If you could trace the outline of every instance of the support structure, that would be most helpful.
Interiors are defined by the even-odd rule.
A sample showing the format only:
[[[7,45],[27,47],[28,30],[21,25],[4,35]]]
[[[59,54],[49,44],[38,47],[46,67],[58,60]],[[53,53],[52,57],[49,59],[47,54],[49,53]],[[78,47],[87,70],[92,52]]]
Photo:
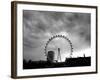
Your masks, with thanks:
[[[57,60],[59,61],[60,59],[60,63],[62,61],[61,58],[60,48],[58,48],[58,53]]]

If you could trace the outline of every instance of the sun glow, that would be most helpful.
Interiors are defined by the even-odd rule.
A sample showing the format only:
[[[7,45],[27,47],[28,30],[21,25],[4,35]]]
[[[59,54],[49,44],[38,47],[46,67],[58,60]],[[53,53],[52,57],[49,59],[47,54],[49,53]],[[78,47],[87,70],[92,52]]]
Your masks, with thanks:
[[[57,35],[69,36],[69,34],[68,33],[63,31],[64,32],[57,33]]]

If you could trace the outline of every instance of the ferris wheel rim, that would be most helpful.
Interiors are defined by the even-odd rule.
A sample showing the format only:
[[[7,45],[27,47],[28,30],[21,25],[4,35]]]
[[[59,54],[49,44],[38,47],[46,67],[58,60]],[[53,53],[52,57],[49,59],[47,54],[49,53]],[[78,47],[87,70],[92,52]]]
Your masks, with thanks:
[[[54,35],[56,36],[52,36],[47,42],[45,46],[44,52],[45,50],[45,56],[47,56],[47,47],[50,42],[54,39],[58,37],[63,38],[68,41],[68,42],[70,45],[71,50],[70,48],[71,52],[70,50],[70,56],[72,56],[73,50],[73,46],[71,41],[67,36],[61,35]]]

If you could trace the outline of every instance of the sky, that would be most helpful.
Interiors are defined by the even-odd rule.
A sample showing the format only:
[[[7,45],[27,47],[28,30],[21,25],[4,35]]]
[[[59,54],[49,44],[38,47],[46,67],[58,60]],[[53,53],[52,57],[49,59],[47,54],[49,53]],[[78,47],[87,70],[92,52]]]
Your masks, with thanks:
[[[34,60],[32,61],[46,60],[45,52],[44,49],[47,42],[50,38],[56,35],[63,35],[67,37],[72,43],[74,49],[73,54],[73,56],[83,56],[83,53],[90,56],[90,54],[88,54],[91,46],[91,15],[88,13],[81,13],[63,12],[45,11],[26,10],[23,10],[23,52],[23,56],[25,60]],[[62,60],[65,60],[65,57],[69,57],[70,55],[70,47],[69,42],[62,38],[54,38],[49,44],[47,48],[48,51],[51,50],[55,52],[55,58],[57,55],[57,48],[60,47],[61,49],[61,54]]]

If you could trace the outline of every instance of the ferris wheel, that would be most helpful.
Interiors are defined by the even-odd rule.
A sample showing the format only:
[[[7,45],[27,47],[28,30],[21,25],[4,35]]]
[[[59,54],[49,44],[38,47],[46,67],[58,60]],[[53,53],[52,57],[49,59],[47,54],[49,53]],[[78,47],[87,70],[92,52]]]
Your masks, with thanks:
[[[44,52],[45,50],[45,55],[50,61],[55,60],[49,56],[48,55],[51,51],[52,55],[54,52],[56,56],[56,61],[59,62],[57,61],[62,62],[63,62],[62,59],[63,56],[61,55],[65,54],[68,55],[66,54],[70,55],[71,58],[73,52],[73,48],[72,43],[70,39],[63,35],[56,35],[52,37],[51,37],[47,42],[45,46]]]

